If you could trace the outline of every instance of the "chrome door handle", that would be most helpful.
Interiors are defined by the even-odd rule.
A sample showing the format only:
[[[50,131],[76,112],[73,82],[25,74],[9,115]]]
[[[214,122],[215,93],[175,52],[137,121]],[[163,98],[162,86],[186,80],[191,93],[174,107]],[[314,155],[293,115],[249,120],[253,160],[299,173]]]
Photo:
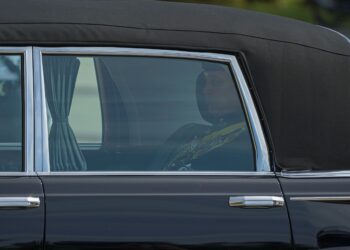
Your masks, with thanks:
[[[284,204],[284,198],[280,196],[233,196],[229,198],[229,206],[233,207],[248,208],[265,208],[282,207]]]
[[[36,197],[0,197],[0,209],[3,208],[9,208],[7,209],[16,208],[35,208],[40,206],[40,198]]]

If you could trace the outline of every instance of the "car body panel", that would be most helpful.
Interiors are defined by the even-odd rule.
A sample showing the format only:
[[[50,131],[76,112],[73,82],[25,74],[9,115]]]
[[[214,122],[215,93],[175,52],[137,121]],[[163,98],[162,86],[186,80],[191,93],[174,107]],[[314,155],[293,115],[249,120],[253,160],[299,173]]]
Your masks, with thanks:
[[[5,177],[3,175],[0,179],[0,198],[30,197],[39,198],[41,202],[40,206],[35,208],[13,207],[0,207],[0,249],[42,249],[44,238],[44,221],[45,207],[43,190],[40,179],[36,176],[9,176]],[[1,206],[4,202],[0,202]]]
[[[47,249],[89,249],[93,246],[103,249],[223,249],[231,248],[248,249],[291,249],[291,241],[288,218],[286,207],[246,209],[228,206],[229,197],[240,195],[282,195],[277,180],[274,176],[261,177],[207,176],[81,176],[42,176],[46,193],[47,221],[46,233]]]
[[[311,178],[287,178],[283,177],[279,179],[283,188],[290,215],[295,245],[295,249],[348,249],[350,245],[350,178],[346,177],[330,178]]]

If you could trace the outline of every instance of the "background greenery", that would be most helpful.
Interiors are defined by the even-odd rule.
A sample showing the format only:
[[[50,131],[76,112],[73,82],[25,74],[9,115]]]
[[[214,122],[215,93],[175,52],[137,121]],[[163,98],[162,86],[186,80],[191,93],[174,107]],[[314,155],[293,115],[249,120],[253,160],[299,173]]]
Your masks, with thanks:
[[[350,0],[170,0],[170,1],[193,2],[197,3],[221,5],[239,8],[247,9],[279,15],[297,19],[321,25],[335,29],[349,36],[350,38]]]

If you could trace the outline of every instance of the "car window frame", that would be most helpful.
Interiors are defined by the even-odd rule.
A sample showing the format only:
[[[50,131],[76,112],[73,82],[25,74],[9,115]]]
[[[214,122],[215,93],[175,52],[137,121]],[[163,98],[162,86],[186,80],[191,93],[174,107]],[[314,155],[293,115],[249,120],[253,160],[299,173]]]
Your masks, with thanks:
[[[0,47],[0,55],[19,55],[23,58],[21,60],[22,68],[21,72],[22,82],[22,126],[22,171],[4,171],[0,172],[0,176],[23,176],[36,175],[34,169],[34,102],[33,66],[32,53],[32,47]]]
[[[198,52],[193,52],[174,50],[146,49],[136,48],[102,47],[33,47],[34,75],[34,91],[36,112],[35,115],[35,133],[36,137],[35,152],[35,171],[42,175],[268,175],[272,174],[267,143],[260,122],[251,94],[244,76],[237,59],[234,55],[214,53]],[[86,56],[90,55],[99,56],[125,56],[160,57],[209,61],[227,64],[236,83],[238,92],[241,99],[252,139],[252,143],[255,150],[255,166],[256,170],[247,172],[241,171],[143,171],[78,171],[50,172],[47,120],[47,108],[44,83],[42,58],[45,54],[52,55],[78,55]]]

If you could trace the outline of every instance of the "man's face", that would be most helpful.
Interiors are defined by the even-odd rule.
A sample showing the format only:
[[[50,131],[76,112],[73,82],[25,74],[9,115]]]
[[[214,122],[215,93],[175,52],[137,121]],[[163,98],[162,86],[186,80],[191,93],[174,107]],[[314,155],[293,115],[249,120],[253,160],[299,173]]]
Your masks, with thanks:
[[[203,94],[206,101],[209,113],[215,117],[221,117],[227,114],[234,113],[240,109],[240,105],[238,97],[236,93],[235,86],[230,74],[223,70],[217,70],[205,72],[205,84],[203,88]]]

